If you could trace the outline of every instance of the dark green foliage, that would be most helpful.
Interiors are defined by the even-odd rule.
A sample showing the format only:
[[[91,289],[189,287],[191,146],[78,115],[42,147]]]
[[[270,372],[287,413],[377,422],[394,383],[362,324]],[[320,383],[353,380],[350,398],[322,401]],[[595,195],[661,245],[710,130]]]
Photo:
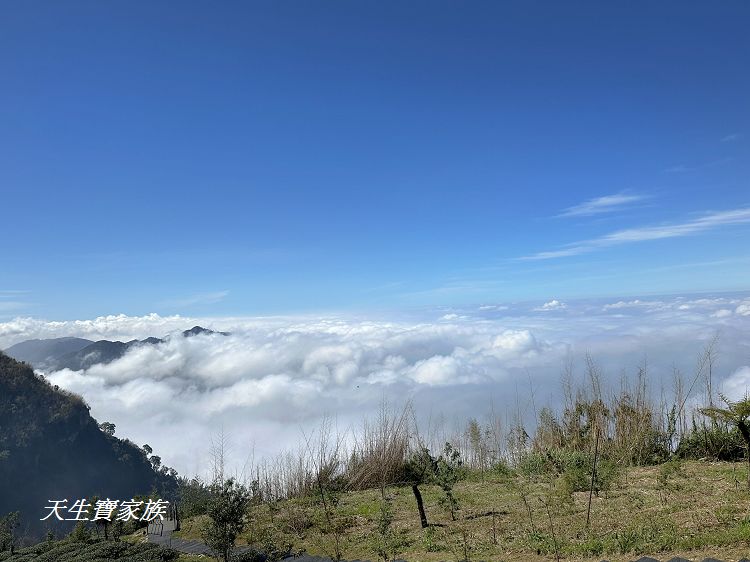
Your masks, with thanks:
[[[245,524],[245,515],[250,503],[251,496],[247,488],[230,478],[224,482],[214,485],[212,496],[208,503],[207,510],[208,521],[202,532],[203,539],[216,553],[225,562],[230,562],[237,536],[243,531]]]
[[[453,493],[453,489],[456,483],[463,478],[464,474],[462,468],[462,463],[459,451],[450,444],[446,442],[443,453],[434,464],[434,470],[433,477],[436,484],[440,487],[445,495],[440,499],[440,503],[450,512],[452,520],[456,521],[456,514],[459,508],[459,504]]]
[[[564,478],[572,492],[579,492],[588,491],[591,485],[591,477],[593,469],[594,457],[593,453],[574,451],[557,451],[551,454],[552,463],[557,471]],[[617,464],[606,457],[600,457],[597,461],[594,485],[594,492],[610,490],[618,474]]]
[[[566,449],[555,449],[546,453],[536,452],[531,452],[525,455],[519,464],[519,472],[528,478],[551,477],[561,477],[561,491],[567,494],[578,492],[588,491],[591,485],[594,457],[593,452],[588,452]],[[606,491],[612,487],[619,473],[617,462],[605,456],[600,456],[597,462],[596,475],[594,482],[594,492]]]
[[[7,550],[13,552],[15,548],[17,540],[17,529],[20,523],[20,512],[16,511],[8,514],[0,518],[0,552]]]
[[[440,486],[444,493],[444,497],[439,502],[450,511],[453,520],[455,520],[458,507],[458,502],[453,494],[453,485],[465,476],[459,451],[453,447],[450,443],[446,443],[443,453],[436,459],[426,447],[422,447],[410,455],[404,464],[402,471],[402,485],[410,485],[416,501],[422,527],[426,528],[428,523],[419,485],[431,483]]]
[[[720,422],[726,423],[736,428],[742,437],[748,452],[747,458],[748,464],[748,477],[747,481],[748,489],[750,489],[750,400],[746,394],[745,399],[738,401],[732,401],[720,394],[727,407],[723,408],[711,407],[702,409],[701,412],[712,419],[715,423]]]
[[[70,535],[70,539],[75,542],[82,543],[86,543],[90,541],[92,537],[90,530],[84,521],[79,521],[76,525]]]
[[[503,460],[499,460],[493,467],[493,470],[498,477],[503,478],[512,478],[515,474],[514,470],[511,468],[507,462]]]
[[[378,537],[376,545],[376,550],[379,557],[386,561],[390,560],[392,553],[391,547],[393,540],[393,533],[392,529],[393,515],[393,511],[390,498],[386,496],[384,488],[381,488],[381,495],[380,510],[378,520]]]
[[[523,455],[518,463],[518,468],[519,473],[528,478],[535,478],[549,473],[553,466],[551,462],[550,455],[540,452],[532,451]]]
[[[154,471],[143,451],[132,443],[106,434],[89,412],[89,408],[79,396],[54,388],[42,377],[35,374],[31,368],[0,353],[0,452],[5,451],[5,460],[0,463],[0,481],[2,485],[0,496],[0,513],[21,510],[21,527],[33,537],[42,538],[51,524],[52,528],[63,533],[68,532],[73,525],[51,520],[39,521],[47,512],[48,500],[69,498],[69,507],[75,499],[94,496],[128,499],[139,493],[155,490],[166,500],[174,495],[176,480],[169,475]]]
[[[403,470],[402,481],[412,485],[420,485],[428,482],[434,472],[435,460],[426,447],[422,447],[411,455],[404,464]]]
[[[178,502],[180,513],[180,517],[186,518],[205,514],[208,508],[208,504],[211,497],[211,492],[210,487],[206,485],[199,479],[195,477],[191,479],[183,478],[178,479],[179,484],[178,493]]]
[[[134,562],[167,562],[178,558],[178,552],[152,544],[132,544],[124,542],[78,542],[67,539],[62,541],[54,542],[48,541],[26,548],[19,550],[13,555],[8,552],[0,554],[0,562],[106,562],[111,561]]]
[[[713,422],[694,426],[693,430],[680,441],[675,454],[680,458],[697,460],[704,458],[725,461],[737,461],[745,459],[746,453],[745,443],[737,427],[730,427],[726,424]]]
[[[114,436],[116,429],[116,425],[110,422],[102,422],[99,427],[106,434],[110,436]]]

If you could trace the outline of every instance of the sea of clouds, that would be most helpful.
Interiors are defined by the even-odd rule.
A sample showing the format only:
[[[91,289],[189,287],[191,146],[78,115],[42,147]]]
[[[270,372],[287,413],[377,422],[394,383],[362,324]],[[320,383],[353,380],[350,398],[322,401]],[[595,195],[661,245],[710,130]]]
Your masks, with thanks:
[[[572,364],[577,377],[583,377],[585,355],[590,354],[613,389],[645,364],[656,396],[671,392],[674,368],[682,371],[688,380],[693,376],[701,349],[717,336],[715,374],[723,390],[733,397],[743,396],[750,384],[750,296],[731,295],[590,301],[488,304],[474,307],[426,310],[384,318],[345,316],[241,318],[193,318],[152,314],[139,317],[120,315],[59,322],[24,317],[0,323],[0,349],[26,339],[68,336],[125,341],[172,334],[163,344],[135,347],[119,360],[80,371],[65,370],[43,374],[54,384],[84,396],[97,420],[116,423],[118,435],[151,446],[164,462],[186,475],[206,475],[211,440],[223,429],[231,441],[230,461],[239,466],[294,446],[327,416],[332,416],[341,431],[356,427],[385,400],[397,406],[411,400],[422,422],[460,424],[471,416],[482,419],[492,410],[506,417],[519,410],[529,416],[533,406],[559,406],[563,366]],[[183,338],[178,333],[195,325],[231,332],[228,337],[217,334]]]

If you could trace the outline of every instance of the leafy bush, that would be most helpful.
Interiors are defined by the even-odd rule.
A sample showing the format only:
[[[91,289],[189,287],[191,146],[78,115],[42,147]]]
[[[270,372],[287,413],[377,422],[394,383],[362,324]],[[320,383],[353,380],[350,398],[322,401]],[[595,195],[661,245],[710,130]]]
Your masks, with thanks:
[[[567,483],[572,492],[588,491],[591,486],[591,477],[594,466],[594,454],[577,451],[564,451],[556,453],[555,464],[562,473],[562,477]],[[605,491],[611,488],[618,475],[618,465],[607,458],[597,458],[594,491]]]
[[[229,562],[232,551],[237,537],[245,527],[245,515],[251,499],[249,490],[244,486],[238,483],[231,478],[223,482],[215,484],[212,491],[213,493],[207,507],[208,518],[202,532],[203,539],[214,551],[218,553],[225,562]]]
[[[514,470],[508,465],[508,463],[500,459],[493,467],[494,472],[501,478],[512,478],[515,474]]]
[[[549,473],[554,468],[550,463],[548,455],[537,451],[533,451],[527,453],[522,456],[518,464],[518,472],[529,478],[538,477]]]
[[[452,520],[456,521],[456,513],[459,508],[459,504],[453,493],[453,489],[455,485],[464,475],[459,451],[452,447],[451,443],[445,443],[444,452],[437,460],[434,467],[434,477],[435,481],[444,493],[444,496],[439,500],[440,504],[450,512]]]
[[[722,424],[713,423],[700,426],[694,425],[693,430],[680,441],[676,453],[682,459],[696,459],[708,458],[725,461],[739,461],[746,458],[746,447],[742,436],[737,428],[730,429]]]
[[[531,478],[546,475],[557,475],[562,478],[558,484],[563,495],[589,490],[591,483],[591,476],[593,469],[594,457],[593,453],[576,450],[562,449],[555,449],[545,453],[539,452],[530,452],[523,456],[519,464],[519,472],[525,476]],[[619,468],[616,462],[604,456],[599,456],[597,460],[594,487],[595,492],[610,490],[616,480],[619,473]]]

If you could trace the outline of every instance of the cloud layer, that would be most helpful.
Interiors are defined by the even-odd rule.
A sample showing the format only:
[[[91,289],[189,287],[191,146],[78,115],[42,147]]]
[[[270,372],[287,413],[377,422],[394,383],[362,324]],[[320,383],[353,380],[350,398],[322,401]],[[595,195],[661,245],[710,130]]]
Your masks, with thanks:
[[[152,446],[165,461],[187,475],[206,471],[210,437],[224,427],[234,440],[235,462],[242,464],[252,450],[256,456],[269,456],[297,442],[302,432],[318,423],[324,414],[335,415],[341,427],[355,426],[385,398],[398,403],[411,399],[422,417],[445,415],[461,420],[488,412],[492,405],[501,411],[527,399],[529,386],[535,389],[537,403],[557,404],[561,366],[571,359],[580,364],[584,354],[590,351],[611,381],[636,370],[638,363],[647,358],[655,386],[665,383],[669,388],[674,365],[690,374],[699,347],[719,332],[721,351],[717,371],[728,377],[729,390],[736,395],[750,381],[746,375],[750,358],[750,297],[733,295],[708,298],[646,299],[515,304],[509,303],[422,313],[419,317],[392,321],[340,317],[318,318],[197,318],[117,315],[63,323],[23,318],[0,324],[0,348],[28,338],[69,335],[92,338],[129,339],[176,332],[197,324],[232,332],[232,336],[169,337],[164,344],[135,348],[118,361],[76,372],[66,370],[47,374],[52,382],[85,396],[96,418],[117,424],[118,434]]]

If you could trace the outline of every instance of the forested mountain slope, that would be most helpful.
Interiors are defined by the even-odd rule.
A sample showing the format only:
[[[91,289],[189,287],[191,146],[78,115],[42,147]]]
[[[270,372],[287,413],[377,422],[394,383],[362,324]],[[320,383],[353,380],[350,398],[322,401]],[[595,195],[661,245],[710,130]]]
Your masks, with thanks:
[[[120,439],[103,431],[89,412],[89,408],[82,398],[52,386],[29,366],[0,353],[0,515],[12,511],[21,511],[22,527],[35,536],[48,525],[38,520],[47,513],[45,507],[50,499],[68,499],[71,505],[75,499],[97,497],[117,499],[130,499],[135,495],[156,492],[168,499],[176,487],[175,477],[165,468],[156,470],[142,449],[130,441]]]

